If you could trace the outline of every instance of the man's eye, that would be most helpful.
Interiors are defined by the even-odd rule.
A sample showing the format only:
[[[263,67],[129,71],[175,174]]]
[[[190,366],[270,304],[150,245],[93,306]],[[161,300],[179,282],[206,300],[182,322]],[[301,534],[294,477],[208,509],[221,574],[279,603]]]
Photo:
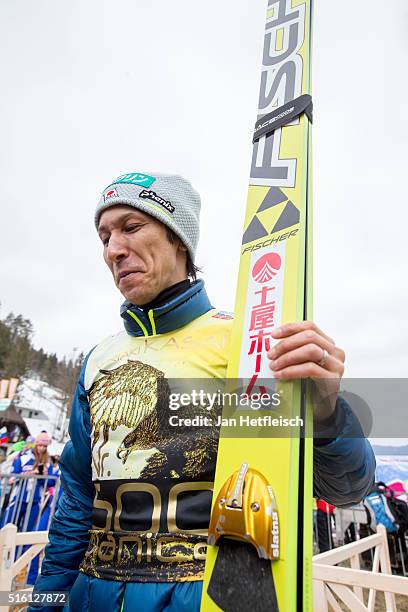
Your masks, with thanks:
[[[132,225],[128,225],[124,228],[125,232],[131,232],[135,231],[141,227],[141,225],[139,224],[130,224]]]
[[[109,242],[109,237],[104,237],[102,238],[101,239],[102,243],[104,247],[107,247]]]

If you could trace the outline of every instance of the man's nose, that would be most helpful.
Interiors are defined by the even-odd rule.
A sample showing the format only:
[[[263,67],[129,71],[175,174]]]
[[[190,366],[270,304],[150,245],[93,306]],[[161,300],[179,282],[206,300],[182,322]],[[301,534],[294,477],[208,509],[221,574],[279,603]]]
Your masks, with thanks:
[[[127,242],[126,237],[121,234],[117,234],[113,232],[110,236],[107,251],[107,256],[110,261],[115,262],[127,256],[128,252]]]

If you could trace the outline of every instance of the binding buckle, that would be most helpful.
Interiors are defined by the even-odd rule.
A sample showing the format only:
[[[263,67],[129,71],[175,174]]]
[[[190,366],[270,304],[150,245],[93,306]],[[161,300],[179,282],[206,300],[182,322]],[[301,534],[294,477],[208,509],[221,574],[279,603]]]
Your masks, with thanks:
[[[278,560],[280,555],[280,539],[279,520],[275,498],[272,488],[264,476],[258,471],[249,467],[248,463],[243,463],[240,468],[224,483],[216,499],[211,515],[208,540],[209,545],[215,545],[221,537],[228,536],[245,541],[253,545],[256,549],[260,558],[272,560]]]

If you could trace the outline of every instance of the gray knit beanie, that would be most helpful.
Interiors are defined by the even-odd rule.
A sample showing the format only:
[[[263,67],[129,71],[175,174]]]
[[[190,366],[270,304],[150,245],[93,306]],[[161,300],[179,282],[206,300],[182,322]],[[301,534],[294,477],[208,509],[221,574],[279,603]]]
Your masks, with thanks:
[[[95,224],[97,228],[101,214],[106,209],[112,206],[121,204],[131,206],[154,217],[170,228],[182,241],[187,248],[194,263],[199,234],[199,217],[201,204],[199,195],[188,181],[180,176],[155,173],[145,174],[133,172],[121,176],[114,180],[103,192],[96,209],[95,216]]]

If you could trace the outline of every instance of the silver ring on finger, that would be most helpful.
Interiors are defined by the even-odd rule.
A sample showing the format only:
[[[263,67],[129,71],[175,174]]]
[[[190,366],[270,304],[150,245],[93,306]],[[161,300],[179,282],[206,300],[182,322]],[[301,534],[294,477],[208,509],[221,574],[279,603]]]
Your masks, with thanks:
[[[328,351],[325,349],[321,349],[323,350],[323,354],[321,360],[316,364],[319,365],[321,367],[323,367],[326,363],[328,359],[329,355]]]

